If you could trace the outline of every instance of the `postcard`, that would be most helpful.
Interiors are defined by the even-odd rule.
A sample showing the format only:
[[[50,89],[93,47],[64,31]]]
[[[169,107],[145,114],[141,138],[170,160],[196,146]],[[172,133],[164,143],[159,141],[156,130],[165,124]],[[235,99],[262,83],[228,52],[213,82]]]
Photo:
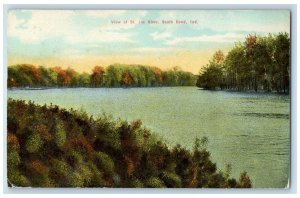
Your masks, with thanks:
[[[7,186],[12,187],[28,187],[59,188],[65,187],[100,188],[106,187],[111,188],[288,188],[290,179],[290,67],[290,10],[40,10],[10,9],[7,18]]]

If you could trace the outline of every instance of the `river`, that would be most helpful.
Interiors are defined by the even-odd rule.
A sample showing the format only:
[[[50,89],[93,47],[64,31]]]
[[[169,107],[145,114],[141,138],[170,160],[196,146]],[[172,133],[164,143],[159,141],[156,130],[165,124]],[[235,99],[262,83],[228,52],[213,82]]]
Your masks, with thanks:
[[[178,143],[187,148],[192,149],[196,137],[208,137],[208,149],[211,153],[213,161],[217,163],[219,169],[224,170],[227,164],[231,164],[232,170],[232,176],[238,178],[241,171],[247,171],[253,182],[254,187],[261,188],[279,188],[286,187],[289,178],[290,156],[290,137],[289,106],[290,100],[289,96],[269,93],[246,93],[219,91],[212,91],[200,90],[195,87],[165,87],[163,88],[76,88],[33,90],[8,90],[8,97],[16,99],[31,100],[39,104],[55,104],[68,109],[82,109],[95,116],[100,116],[104,113],[111,115],[115,118],[125,119],[129,121],[140,119],[145,127],[158,134],[171,146]]]

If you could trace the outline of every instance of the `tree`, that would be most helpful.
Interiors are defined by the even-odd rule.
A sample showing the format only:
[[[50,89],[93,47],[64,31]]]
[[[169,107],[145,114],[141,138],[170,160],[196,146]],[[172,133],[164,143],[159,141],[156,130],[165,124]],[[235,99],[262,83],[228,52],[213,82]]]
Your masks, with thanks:
[[[274,44],[274,65],[275,69],[274,76],[274,82],[279,82],[276,86],[275,84],[275,89],[278,91],[288,92],[289,88],[290,68],[290,39],[287,33],[280,33],[275,37]]]
[[[122,78],[121,85],[127,87],[131,86],[133,83],[133,79],[130,73],[128,72],[130,71],[126,71],[122,74]]]
[[[7,81],[8,87],[31,86],[42,86],[51,87],[55,86],[60,87],[100,87],[104,86],[109,87],[118,87],[122,86],[143,87],[168,86],[191,86],[195,85],[195,77],[192,73],[183,71],[179,67],[175,67],[167,71],[163,71],[157,67],[137,65],[113,64],[104,69],[102,66],[95,66],[92,71],[92,74],[82,73],[77,73],[74,69],[70,68],[64,69],[60,67],[47,68],[43,66],[36,67],[32,65],[24,65],[8,66],[8,76]]]
[[[100,66],[95,66],[93,69],[93,71],[90,78],[91,86],[96,87],[100,87],[102,85],[103,81],[103,76],[105,72],[104,73],[104,68]]]
[[[8,67],[8,72],[7,85],[8,87],[12,87],[19,86],[19,82],[20,83],[18,79],[19,75],[18,77],[19,74],[18,71],[16,67]]]
[[[241,44],[236,44],[233,49],[229,51],[224,61],[224,68],[225,70],[224,75],[224,79],[226,86],[227,89],[236,89],[241,90],[250,89],[250,85],[249,83],[251,79],[251,68],[248,64],[246,56],[246,52],[245,47]]]
[[[222,64],[225,58],[224,53],[220,50],[219,50],[215,52],[213,56],[212,61],[213,62],[217,64]]]
[[[199,75],[196,85],[201,88],[208,89],[212,89],[221,88],[222,82],[222,74],[223,76],[222,70],[218,65],[211,62],[210,64],[203,68]]]
[[[223,88],[223,71],[224,55],[222,51],[221,50],[217,50],[219,51],[215,52],[212,58],[206,66],[200,72],[196,85],[199,87],[206,89],[210,89]]]
[[[77,77],[77,81],[76,79],[77,82],[77,86],[82,87],[89,87],[92,83],[90,81],[90,75],[86,73],[81,73],[83,74],[79,74]]]
[[[118,87],[120,86],[121,78],[122,78],[121,69],[119,65],[117,64],[113,64],[115,65],[111,65],[106,68],[105,85],[105,86],[110,87]]]
[[[45,68],[44,66],[40,66],[39,69],[41,73],[41,85],[44,86],[55,86],[57,82],[57,75],[53,70],[49,68]]]
[[[290,68],[290,39],[288,33],[280,33],[277,35],[270,34],[266,36],[248,35],[245,39],[245,43],[238,43],[230,50],[226,56],[219,50],[214,54],[208,64],[201,71],[198,79],[197,86],[209,89],[214,89],[217,87],[242,91],[243,90],[254,90],[256,91],[261,90],[283,92],[288,92],[289,88]],[[218,75],[222,76],[222,80],[220,79]]]
[[[163,82],[163,74],[161,69],[157,67],[154,67],[152,68],[155,75],[155,81],[157,86],[161,86]]]
[[[260,89],[262,89],[270,91],[271,87],[270,82],[270,70],[272,63],[272,55],[269,51],[266,37],[259,37],[258,36],[257,41],[253,47],[253,54],[254,68],[256,72],[257,76],[257,84]]]
[[[254,54],[254,47],[256,43],[257,39],[257,36],[255,35],[248,35],[248,37],[246,37],[246,41],[244,43],[246,50],[246,55],[248,63],[252,70],[251,69],[252,77],[252,86],[257,93],[258,88],[257,83],[257,79],[258,71],[256,69],[254,60],[253,56]]]

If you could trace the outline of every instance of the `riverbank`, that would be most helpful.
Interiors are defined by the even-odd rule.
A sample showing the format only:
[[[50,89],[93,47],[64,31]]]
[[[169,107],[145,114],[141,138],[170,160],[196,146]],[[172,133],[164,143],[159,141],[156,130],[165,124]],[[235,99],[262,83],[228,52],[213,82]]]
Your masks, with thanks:
[[[107,117],[94,118],[83,112],[62,109],[55,105],[45,106],[19,100],[9,99],[7,107],[7,135],[8,151],[7,155],[8,169],[8,181],[11,186],[58,187],[186,187],[209,188],[246,188],[251,187],[251,182],[246,172],[242,173],[239,180],[230,177],[230,170],[218,171],[216,164],[211,161],[210,154],[205,147],[207,139],[196,140],[192,151],[185,149],[179,145],[170,148],[147,129],[143,127],[141,121],[134,121],[130,123],[123,121],[113,121]]]
[[[286,95],[290,95],[290,92],[282,92],[274,91],[260,90],[254,91],[256,90],[245,90],[229,89],[211,89],[201,88],[197,87],[197,90],[206,91],[210,91],[215,92],[222,91],[232,93],[245,93],[262,94],[271,94]]]

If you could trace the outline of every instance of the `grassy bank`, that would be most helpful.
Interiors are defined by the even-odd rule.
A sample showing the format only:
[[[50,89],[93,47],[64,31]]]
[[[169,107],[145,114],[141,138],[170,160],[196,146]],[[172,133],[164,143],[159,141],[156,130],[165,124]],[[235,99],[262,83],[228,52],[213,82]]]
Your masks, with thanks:
[[[30,102],[9,99],[7,107],[7,143],[8,148],[7,157],[8,183],[12,186],[57,187],[156,187],[187,187],[210,188],[251,188],[251,181],[246,172],[241,173],[240,179],[230,178],[230,168],[220,172],[215,164],[210,159],[210,154],[206,148],[207,138],[196,139],[193,150],[188,150],[178,145],[171,148],[149,131],[143,127],[141,121],[136,121],[129,123],[125,121],[116,121],[104,116],[96,118],[72,109],[68,111],[55,106],[38,105]]]

